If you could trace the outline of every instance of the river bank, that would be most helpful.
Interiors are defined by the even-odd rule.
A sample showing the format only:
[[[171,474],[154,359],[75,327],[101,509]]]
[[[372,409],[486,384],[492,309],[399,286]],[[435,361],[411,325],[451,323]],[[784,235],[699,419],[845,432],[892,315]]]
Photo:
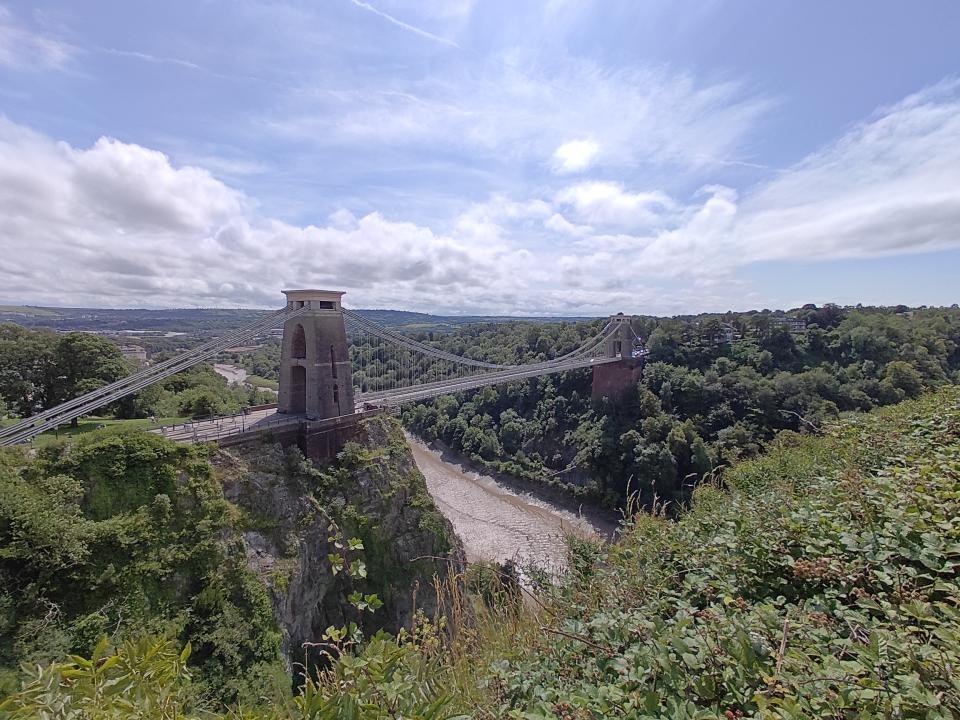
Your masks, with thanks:
[[[441,512],[449,519],[462,542],[469,561],[515,562],[521,567],[533,565],[554,574],[565,568],[567,534],[612,540],[617,528],[617,518],[612,514],[540,497],[532,492],[513,487],[502,478],[495,478],[471,467],[469,461],[436,444],[429,446],[407,433],[415,461],[426,479],[428,488]]]

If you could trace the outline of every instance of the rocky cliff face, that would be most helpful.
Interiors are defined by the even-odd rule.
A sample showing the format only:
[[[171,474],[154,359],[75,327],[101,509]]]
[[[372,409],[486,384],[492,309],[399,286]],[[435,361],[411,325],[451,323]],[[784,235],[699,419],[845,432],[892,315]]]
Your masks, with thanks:
[[[271,593],[276,620],[283,633],[283,649],[289,665],[317,659],[302,643],[319,641],[327,627],[355,622],[368,632],[382,628],[394,632],[410,624],[417,608],[431,615],[437,608],[432,581],[463,565],[463,551],[448,521],[437,511],[398,424],[390,417],[379,416],[363,421],[357,442],[347,444],[333,463],[317,467],[295,449],[285,450],[275,443],[244,446],[219,451],[214,461],[224,485],[224,493],[237,512],[235,525],[241,533],[250,568],[264,581]],[[354,591],[377,594],[384,604],[375,613],[359,611],[347,598]],[[366,578],[350,577],[348,572],[336,571],[337,555],[359,559],[365,564]],[[360,538],[364,550],[349,553],[341,547],[351,538]]]

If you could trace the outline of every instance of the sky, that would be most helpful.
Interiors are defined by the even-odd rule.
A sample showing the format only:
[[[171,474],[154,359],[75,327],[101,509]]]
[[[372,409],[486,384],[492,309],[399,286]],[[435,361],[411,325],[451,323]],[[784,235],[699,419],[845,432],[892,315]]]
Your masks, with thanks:
[[[0,1],[0,304],[102,307],[280,307],[283,289],[307,287],[346,290],[345,305],[459,314],[600,315],[616,312],[658,314],[796,307],[806,303],[948,305],[960,300],[960,5],[956,0],[809,2],[778,0],[319,0]]]

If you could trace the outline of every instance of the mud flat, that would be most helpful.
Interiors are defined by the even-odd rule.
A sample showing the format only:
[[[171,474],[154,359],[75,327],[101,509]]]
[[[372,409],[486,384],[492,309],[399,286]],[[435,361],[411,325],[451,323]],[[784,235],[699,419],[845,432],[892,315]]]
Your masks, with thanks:
[[[215,371],[227,380],[229,384],[238,385],[242,385],[245,381],[248,374],[245,369],[230,364],[222,363],[215,363],[213,367]]]
[[[582,513],[553,501],[542,499],[529,492],[519,491],[492,477],[476,471],[451,453],[430,447],[409,434],[408,439],[416,462],[438,507],[451,522],[462,542],[469,561],[489,560],[500,562],[512,560],[522,567],[533,565],[553,573],[561,571],[565,564],[565,535],[571,535],[611,539],[616,529],[615,517],[597,512]]]

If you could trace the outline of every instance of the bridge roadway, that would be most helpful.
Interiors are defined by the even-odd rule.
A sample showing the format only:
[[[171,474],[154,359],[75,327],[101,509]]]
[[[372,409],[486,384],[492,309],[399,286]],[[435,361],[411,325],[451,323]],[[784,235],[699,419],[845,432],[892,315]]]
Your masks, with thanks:
[[[621,356],[578,358],[555,364],[538,364],[527,367],[519,366],[505,370],[481,373],[470,376],[414,385],[372,393],[362,393],[357,398],[358,404],[363,403],[387,406],[394,406],[447,394],[451,394],[493,385],[517,381],[523,379],[621,361]]]
[[[520,368],[495,372],[487,372],[472,376],[416,385],[373,393],[361,393],[356,397],[357,408],[368,409],[375,407],[394,407],[402,404],[518,380],[619,361],[620,357],[607,358],[602,357],[577,359],[549,366],[536,366],[526,369]],[[178,425],[162,427],[152,431],[172,440],[185,443],[214,441],[248,432],[258,432],[306,420],[305,416],[278,414],[274,406],[246,413],[203,420]]]

